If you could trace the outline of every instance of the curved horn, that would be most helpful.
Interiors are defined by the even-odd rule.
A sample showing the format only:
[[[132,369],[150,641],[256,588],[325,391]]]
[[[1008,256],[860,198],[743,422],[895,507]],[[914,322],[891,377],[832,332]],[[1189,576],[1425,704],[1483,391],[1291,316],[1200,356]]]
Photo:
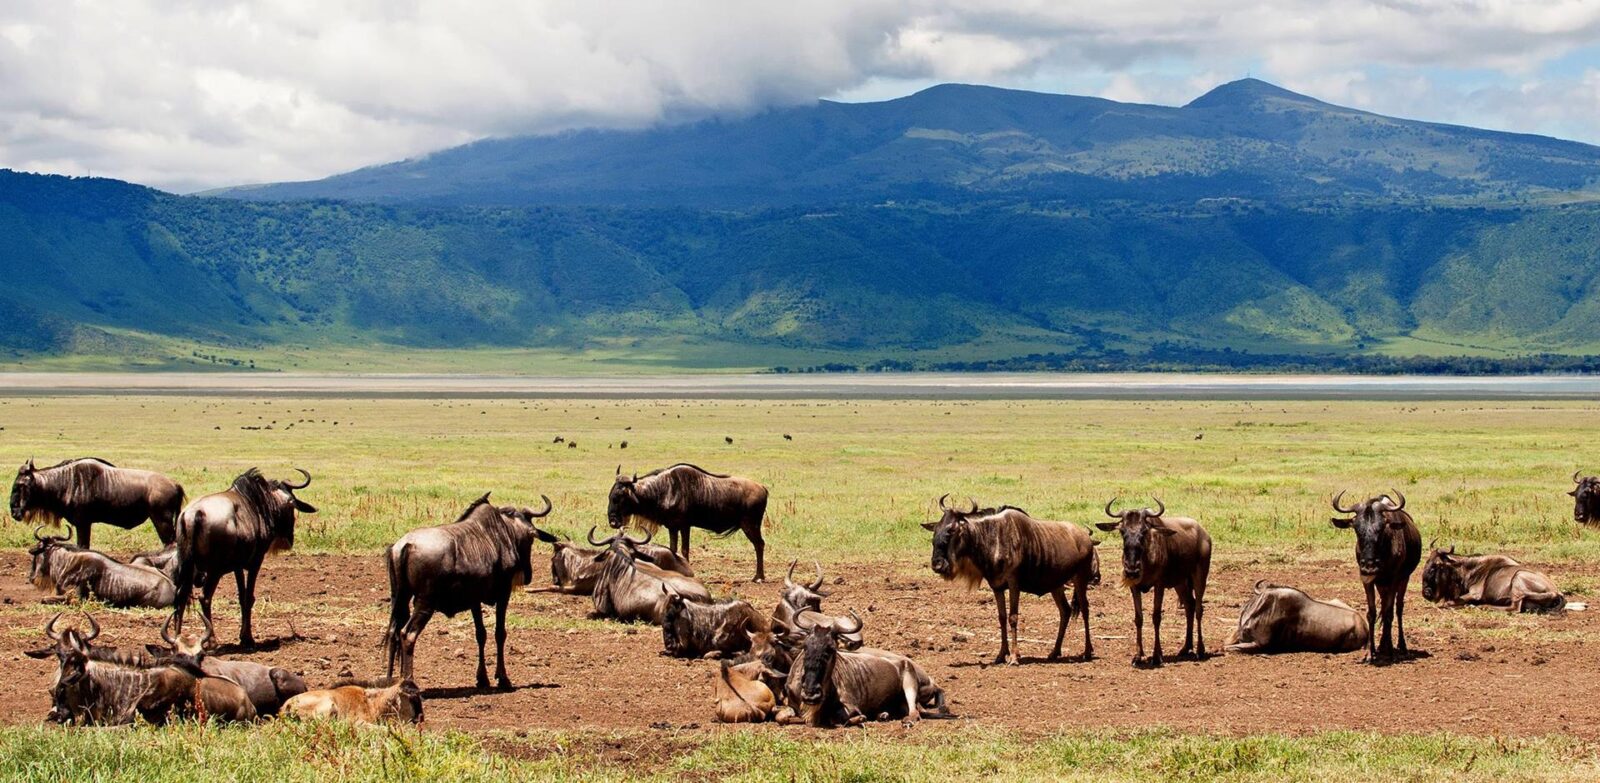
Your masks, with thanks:
[[[614,476],[621,476],[621,468],[620,464],[617,464]]]
[[[824,578],[823,572],[818,561],[814,560],[814,566],[816,573],[816,580],[807,586],[810,591],[815,592],[819,590],[823,584]]]
[[[177,644],[176,640],[172,635],[172,627],[176,618],[175,613],[168,617],[162,628],[160,636],[161,640],[170,646],[176,648]]]
[[[54,630],[55,625],[62,615],[62,612],[58,612],[49,620],[44,628],[44,632],[49,640],[56,642],[60,642],[60,633]]]
[[[73,534],[75,534],[77,529],[74,524],[66,520],[62,520],[63,528],[68,531],[61,534],[62,535],[51,537],[58,541],[65,542],[69,540]]]
[[[530,513],[530,516],[537,517],[545,517],[553,510],[553,506],[549,498],[545,495],[541,494],[541,498],[545,504],[545,508],[541,512],[535,513]]]
[[[854,625],[848,628],[843,627],[844,619],[842,618],[835,619],[831,625],[831,629],[836,633],[843,634],[852,634],[860,632],[864,625],[864,623],[854,610],[850,610],[849,615],[854,621]]]
[[[1404,495],[1397,490],[1391,488],[1391,492],[1398,498],[1398,504],[1394,510],[1398,511],[1403,510],[1406,504],[1406,499]]]
[[[979,507],[977,503],[973,498],[969,497],[968,501],[972,509],[965,513],[971,514],[976,513]]]
[[[1104,512],[1108,517],[1120,519],[1121,515],[1112,511],[1113,504],[1117,501],[1118,497],[1114,497],[1109,501],[1108,501],[1104,508]]]
[[[647,530],[644,538],[640,540],[633,539],[624,532],[619,532],[619,535],[623,536],[623,538],[637,546],[642,546],[650,543],[654,534],[654,530]]]
[[[1152,515],[1159,518],[1164,514],[1165,508],[1164,503],[1158,498],[1154,498],[1158,505],[1158,509]]]
[[[86,643],[98,637],[101,630],[99,625],[92,615],[85,613],[85,618],[90,624],[90,633],[82,638]]]
[[[940,509],[946,511],[950,510],[947,504],[949,493],[946,493],[940,497],[938,503]]]
[[[1339,504],[1345,491],[1341,490],[1331,498],[1332,507],[1340,513],[1354,513],[1356,508],[1345,508]]]
[[[1579,484],[1582,480],[1580,476],[1581,470],[1575,470],[1572,475],[1572,479],[1575,484]]]
[[[42,543],[46,540],[40,533],[44,526],[43,523],[35,527],[33,531],[33,536],[37,542]]]
[[[798,560],[797,558],[792,560],[785,578],[785,587],[791,587],[796,586],[792,579],[795,568],[797,567]]]
[[[812,631],[817,625],[816,621],[808,617],[808,612],[801,611],[795,614],[792,618],[790,624],[796,629],[808,633]]]
[[[602,547],[609,545],[616,537],[615,535],[602,541],[595,540],[594,536],[597,526],[591,526],[587,536],[589,545]]]
[[[203,648],[214,639],[214,628],[210,619],[204,612],[200,612],[205,629],[205,633],[200,641],[200,646]]]
[[[284,481],[284,486],[292,490],[304,489],[311,483],[312,477],[307,471],[297,467],[293,469],[304,476],[304,481],[297,485]]]

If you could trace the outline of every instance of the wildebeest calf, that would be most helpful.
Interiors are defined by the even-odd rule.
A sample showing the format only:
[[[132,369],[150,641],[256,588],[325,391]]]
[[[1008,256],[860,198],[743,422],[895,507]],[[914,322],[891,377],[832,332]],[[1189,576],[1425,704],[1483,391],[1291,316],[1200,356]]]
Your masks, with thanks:
[[[715,720],[725,723],[749,723],[762,722],[771,717],[776,708],[776,702],[773,690],[763,681],[764,666],[759,662],[754,661],[736,665],[725,660],[720,663],[715,679]]]
[[[1510,557],[1502,555],[1455,555],[1453,547],[1448,550],[1434,548],[1422,573],[1422,591],[1424,599],[1447,606],[1478,605],[1507,609],[1514,612],[1555,613],[1563,611],[1567,604],[1565,597],[1550,578],[1543,573],[1529,569]]]
[[[147,651],[158,660],[183,666],[187,671],[200,673],[207,677],[223,679],[238,684],[247,696],[256,715],[269,716],[277,714],[287,700],[307,690],[307,685],[299,674],[280,667],[275,667],[250,661],[221,659],[209,654],[207,647],[214,638],[214,629],[202,614],[205,625],[204,634],[198,637],[191,634],[173,635],[171,617],[163,627],[161,637],[166,646],[147,645]]]
[[[1207,586],[1212,546],[1211,538],[1197,520],[1185,517],[1164,517],[1165,505],[1157,498],[1158,509],[1130,509],[1119,513],[1111,511],[1115,498],[1105,506],[1105,514],[1120,520],[1115,523],[1096,523],[1104,531],[1120,530],[1123,542],[1123,585],[1130,589],[1134,606],[1137,654],[1133,660],[1134,665],[1162,666],[1163,660],[1160,633],[1164,590],[1172,588],[1184,607],[1186,616],[1186,637],[1177,657],[1205,657],[1203,632],[1204,594]],[[1152,618],[1154,637],[1153,655],[1146,661],[1144,657],[1142,593],[1154,590]]]
[[[1361,613],[1339,600],[1320,601],[1295,588],[1267,583],[1263,580],[1256,583],[1253,594],[1244,604],[1236,627],[1226,642],[1226,651],[1247,653],[1314,652],[1330,653],[1349,652],[1364,648],[1368,643],[1371,628]]]
[[[376,723],[398,721],[420,723],[424,720],[423,703],[420,691],[414,682],[406,679],[383,684],[356,683],[337,685],[331,688],[308,691],[288,700],[282,709],[282,714],[307,719],[340,719],[358,723]]]

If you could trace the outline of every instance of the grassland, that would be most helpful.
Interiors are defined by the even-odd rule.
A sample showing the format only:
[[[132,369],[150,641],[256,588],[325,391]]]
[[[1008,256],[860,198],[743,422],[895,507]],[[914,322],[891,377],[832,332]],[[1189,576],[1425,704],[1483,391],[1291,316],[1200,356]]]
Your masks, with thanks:
[[[300,523],[298,551],[371,553],[411,527],[447,521],[486,489],[504,501],[533,505],[542,492],[556,503],[550,527],[576,537],[603,520],[605,491],[618,464],[630,472],[684,460],[755,477],[771,485],[769,564],[795,557],[882,564],[889,570],[917,571],[926,557],[926,521],[940,493],[1019,505],[1043,517],[1093,522],[1110,496],[1146,504],[1153,495],[1208,524],[1221,562],[1287,563],[1349,557],[1350,535],[1327,524],[1329,492],[1403,491],[1428,537],[1469,549],[1504,550],[1541,564],[1600,558],[1600,544],[1571,523],[1567,475],[1600,462],[1585,431],[1600,405],[1576,403],[1217,402],[637,401],[283,399],[62,397],[0,399],[0,455],[16,463],[89,455],[170,472],[195,494],[218,489],[252,464],[276,475],[303,466],[317,478],[303,496],[323,509]],[[1255,780],[1577,780],[1598,776],[1593,745],[1558,735],[1512,740],[1429,733],[1406,735],[1325,733],[1296,736],[1173,733],[1169,731],[1034,733],[972,728],[905,733],[887,729],[819,735],[768,731],[602,735],[587,731],[472,734],[369,731],[277,724],[244,731],[185,727],[117,732],[0,728],[0,778],[24,780],[215,780],[219,769],[230,779],[672,779],[921,780],[929,778]],[[155,544],[147,526],[129,533],[96,528],[97,546],[125,551]],[[695,545],[747,557],[744,540],[701,538]],[[0,525],[0,547],[22,547],[29,530]],[[1592,601],[1595,584],[1562,584]]]

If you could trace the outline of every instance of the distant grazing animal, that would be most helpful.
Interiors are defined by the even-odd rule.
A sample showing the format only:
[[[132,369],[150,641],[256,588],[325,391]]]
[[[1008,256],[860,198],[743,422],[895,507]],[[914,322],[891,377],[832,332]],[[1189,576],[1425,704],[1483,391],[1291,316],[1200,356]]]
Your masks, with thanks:
[[[103,554],[65,543],[68,537],[43,537],[36,526],[34,533],[36,544],[28,550],[31,560],[28,579],[37,589],[54,594],[73,593],[81,600],[90,596],[109,605],[117,607],[171,608],[177,591],[172,581],[163,573],[147,566],[124,564]]]
[[[562,436],[556,436],[551,443],[558,444],[565,442],[565,438]]]
[[[720,664],[715,680],[715,720],[724,723],[754,723],[769,720],[776,708],[776,700],[772,689],[762,680],[761,675],[765,669],[760,662],[751,662],[735,665],[724,659]]]
[[[287,700],[307,690],[307,685],[300,675],[286,669],[249,661],[220,659],[209,654],[206,649],[214,637],[214,629],[206,621],[204,634],[198,637],[189,634],[173,636],[171,618],[162,629],[161,638],[165,646],[147,645],[147,651],[158,660],[181,664],[189,671],[203,673],[206,677],[219,678],[235,683],[240,686],[251,704],[253,713],[262,716],[276,715]]]
[[[801,723],[816,727],[855,725],[868,720],[886,720],[900,718],[910,722],[926,717],[950,717],[936,705],[943,705],[943,692],[930,682],[919,679],[919,669],[905,657],[839,650],[839,632],[861,632],[862,620],[852,614],[851,620],[829,625],[803,625],[794,631],[800,651],[789,671],[784,687],[784,708],[777,713],[779,723]]]
[[[591,594],[593,605],[592,617],[617,619],[626,622],[643,621],[660,626],[669,596],[675,594],[697,603],[709,603],[711,599],[704,585],[693,578],[661,569],[651,564],[637,561],[631,556],[632,547],[649,542],[649,536],[642,542],[635,542],[622,531],[602,541],[594,539],[595,529],[591,528],[588,536],[589,544],[607,549],[598,559],[604,564]]]
[[[1456,555],[1452,546],[1449,550],[1433,548],[1422,574],[1422,592],[1425,600],[1447,606],[1478,605],[1507,609],[1514,612],[1543,613],[1558,613],[1564,610],[1567,602],[1552,580],[1543,573],[1526,568],[1516,560],[1504,555],[1488,555],[1480,556]]]
[[[608,502],[608,522],[613,529],[620,529],[635,519],[647,533],[663,526],[670,532],[669,546],[689,561],[690,530],[701,527],[720,536],[741,529],[753,545],[756,556],[755,582],[765,582],[762,527],[768,496],[766,487],[750,479],[709,472],[694,465],[680,463],[640,476],[626,477],[618,469]]]
[[[566,446],[570,449],[575,449],[579,446],[576,441],[569,441]]]
[[[728,445],[733,445],[734,439],[730,436],[725,436],[725,443]]]
[[[790,564],[778,605],[772,615],[774,621],[790,628],[797,627],[797,618],[805,616],[808,626],[819,624],[848,627],[838,621],[842,619],[821,613],[821,601],[830,595],[822,590],[824,577],[820,564],[814,561],[816,579],[808,584],[795,583],[792,578],[798,561],[794,559]],[[860,630],[839,632],[839,637],[847,650],[855,650],[864,643]]]
[[[791,435],[787,433],[783,435],[783,439],[787,441],[792,441],[793,439]]]
[[[1180,659],[1191,656],[1203,659],[1205,655],[1203,632],[1204,594],[1207,585],[1212,548],[1211,538],[1198,521],[1185,517],[1166,517],[1164,504],[1157,498],[1158,509],[1131,509],[1120,512],[1113,512],[1114,497],[1104,508],[1106,515],[1118,519],[1116,523],[1097,523],[1098,528],[1105,531],[1120,530],[1123,542],[1123,585],[1129,589],[1133,600],[1137,653],[1132,662],[1136,665],[1162,666],[1163,660],[1160,634],[1164,591],[1171,587],[1184,608],[1186,617],[1185,643],[1176,656]],[[1154,631],[1153,653],[1147,661],[1144,657],[1142,593],[1153,589],[1152,627]]]
[[[992,590],[999,618],[1001,645],[994,662],[1018,664],[1018,605],[1020,592],[1053,596],[1059,615],[1058,633],[1050,659],[1060,658],[1064,636],[1073,614],[1081,614],[1084,628],[1084,661],[1093,658],[1087,590],[1096,569],[1095,543],[1085,527],[1072,523],[1037,520],[1020,508],[1009,506],[980,510],[974,500],[966,512],[948,507],[948,494],[940,498],[941,519],[922,526],[933,532],[931,569],[946,580],[958,580],[970,589],[983,580]],[[1073,594],[1070,604],[1065,591],[1070,584]],[[1009,616],[1005,598],[1009,589]]]
[[[769,622],[748,601],[734,600],[717,603],[700,603],[688,600],[682,595],[670,592],[663,586],[665,601],[661,623],[665,653],[675,657],[688,658],[716,656],[731,657],[749,650],[751,642],[750,632],[768,628]]]
[[[571,595],[591,595],[596,581],[603,568],[608,551],[583,548],[563,540],[551,542],[554,549],[551,560],[552,588],[528,588],[528,592],[553,592]],[[695,573],[682,558],[666,547],[654,544],[630,543],[636,560],[648,562],[664,570],[692,577]]]
[[[1316,600],[1297,588],[1271,584],[1263,580],[1256,583],[1253,594],[1244,604],[1236,627],[1227,640],[1225,649],[1230,652],[1253,653],[1304,652],[1339,653],[1363,649],[1369,644],[1370,626],[1361,613],[1339,600]]]
[[[1575,472],[1572,477],[1576,487],[1567,494],[1575,498],[1573,518],[1578,524],[1600,524],[1600,476],[1592,476],[1580,477],[1579,472]]]
[[[283,714],[305,719],[336,719],[369,724],[389,722],[403,722],[420,723],[424,720],[423,700],[417,685],[408,679],[385,684],[345,684],[326,689],[308,691],[289,699],[282,709]]]
[[[1410,578],[1420,561],[1422,545],[1420,533],[1411,516],[1404,511],[1405,495],[1395,491],[1398,502],[1387,495],[1371,498],[1348,508],[1341,505],[1342,492],[1332,498],[1333,509],[1342,514],[1352,514],[1351,518],[1335,517],[1330,520],[1335,527],[1354,530],[1356,534],[1356,559],[1366,595],[1368,625],[1376,632],[1378,605],[1381,599],[1382,621],[1382,642],[1375,647],[1370,635],[1367,660],[1376,663],[1394,656],[1395,648],[1391,631],[1397,628],[1399,654],[1408,653],[1403,621],[1405,592]]]
[[[387,664],[390,677],[399,658],[402,680],[414,680],[413,662],[416,643],[435,611],[450,617],[467,610],[473,618],[478,649],[477,688],[489,688],[485,653],[486,633],[481,607],[486,604],[495,607],[497,660],[496,683],[502,689],[512,688],[505,661],[506,615],[512,590],[532,580],[531,547],[535,539],[554,543],[557,537],[537,528],[533,520],[547,516],[553,508],[547,496],[540,496],[546,507],[540,511],[511,507],[494,507],[486,493],[470,505],[452,524],[416,529],[404,535],[387,550],[386,560],[390,586],[391,616],[387,633]]]
[[[91,659],[92,642],[101,633],[98,624],[92,617],[87,617],[90,628],[86,634],[75,627],[58,632],[55,627],[61,616],[58,612],[44,627],[44,634],[55,646],[25,652],[30,657],[40,659],[56,658],[58,666],[56,677],[51,687],[52,707],[45,720],[55,723],[102,726],[131,724],[138,718],[154,724],[163,724],[175,711],[181,715],[194,704],[197,679],[177,667],[139,668]]]
[[[200,611],[210,619],[212,598],[221,579],[231,572],[235,577],[241,614],[240,645],[246,648],[254,647],[252,620],[256,579],[266,555],[293,548],[296,513],[316,513],[317,509],[295,495],[311,483],[310,473],[297,469],[305,479],[299,484],[266,479],[253,467],[236,478],[229,490],[203,496],[186,506],[179,518],[175,613],[177,633],[182,633],[184,616],[195,587],[201,587]]]
[[[150,471],[120,468],[98,458],[70,459],[46,468],[36,468],[31,458],[19,468],[13,484],[10,501],[10,515],[17,521],[52,524],[62,521],[70,523],[76,531],[77,546],[90,549],[92,524],[99,523],[130,530],[150,519],[163,545],[174,541],[175,523],[184,501],[184,487],[164,475]]]

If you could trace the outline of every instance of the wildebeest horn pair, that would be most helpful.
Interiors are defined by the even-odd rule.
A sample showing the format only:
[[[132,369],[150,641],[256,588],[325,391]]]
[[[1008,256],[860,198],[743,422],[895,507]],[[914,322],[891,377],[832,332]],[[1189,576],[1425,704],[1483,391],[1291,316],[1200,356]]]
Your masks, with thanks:
[[[41,543],[51,540],[64,542],[70,539],[72,532],[65,533],[59,536],[42,536],[39,532],[43,529],[44,525],[37,525],[33,533],[35,540]],[[63,521],[63,526],[67,528],[72,528],[71,524]]]
[[[816,573],[816,579],[804,587],[811,592],[818,592],[823,584],[824,576],[819,562],[814,560],[813,562]],[[786,586],[796,586],[792,578],[799,559],[793,559],[791,563],[785,579]]]
[[[822,627],[831,632],[842,635],[860,632],[864,626],[864,622],[854,610],[850,610],[849,615],[854,624],[846,627],[844,618],[835,618],[827,623],[823,623],[810,619],[804,614],[797,614],[794,618],[794,625],[801,631],[809,632],[818,627]]]
[[[620,537],[637,545],[641,545],[648,544],[653,537],[653,531],[648,531],[644,539],[638,540],[633,539],[626,534],[626,532],[620,531],[616,534],[604,540],[596,540],[594,536],[597,526],[592,526],[587,536],[588,541],[591,545],[599,547],[604,547],[608,546]]]
[[[63,613],[57,612],[45,626],[44,632],[49,640],[56,642],[61,642],[61,633],[55,630],[55,626],[61,617]],[[97,638],[100,632],[100,627],[92,615],[83,615],[90,625],[90,632],[82,635],[83,641],[87,642]]]
[[[948,511],[958,511],[947,505],[949,493],[945,493],[939,500],[939,506],[941,510]],[[978,509],[978,505],[975,500],[969,497],[968,501],[971,507],[969,511],[959,512],[968,514],[975,513]]]
[[[1104,512],[1108,517],[1120,519],[1122,515],[1111,510],[1115,503],[1119,498],[1114,496],[1104,507]],[[1164,503],[1158,498],[1154,498],[1157,503],[1158,509],[1153,511],[1147,507],[1144,509],[1145,513],[1151,516],[1158,517],[1162,516],[1165,511]]]
[[[163,626],[160,636],[161,640],[175,649],[178,647],[178,641],[173,635],[172,631],[175,615],[170,615]],[[199,643],[201,648],[206,648],[214,638],[214,627],[210,619],[202,611],[201,616],[205,631]]]

